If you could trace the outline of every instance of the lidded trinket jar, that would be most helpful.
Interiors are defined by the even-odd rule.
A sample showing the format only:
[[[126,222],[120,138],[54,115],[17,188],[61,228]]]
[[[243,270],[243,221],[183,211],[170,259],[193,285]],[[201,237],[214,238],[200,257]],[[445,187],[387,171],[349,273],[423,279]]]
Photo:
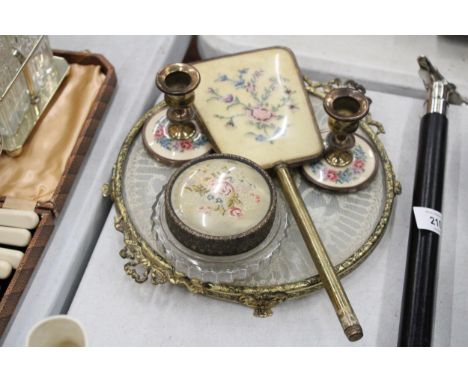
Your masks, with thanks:
[[[253,162],[238,156],[226,154],[215,154],[196,159],[186,164],[173,174],[167,186],[165,197],[166,218],[169,228],[175,237],[185,246],[199,253],[210,255],[232,255],[245,252],[260,244],[268,234],[275,218],[276,202],[276,192],[272,181],[268,174]]]

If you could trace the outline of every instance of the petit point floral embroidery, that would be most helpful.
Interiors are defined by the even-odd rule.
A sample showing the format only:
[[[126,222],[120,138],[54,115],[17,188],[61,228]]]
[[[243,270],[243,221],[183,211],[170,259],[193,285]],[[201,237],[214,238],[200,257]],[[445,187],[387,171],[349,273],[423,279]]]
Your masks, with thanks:
[[[229,129],[236,128],[241,120],[253,128],[246,133],[258,142],[269,142],[273,144],[275,139],[285,128],[284,124],[285,112],[294,111],[299,109],[294,98],[296,92],[287,86],[289,80],[281,76],[280,81],[276,77],[264,78],[264,71],[260,69],[254,70],[246,67],[238,70],[234,76],[223,73],[218,75],[216,82],[229,83],[231,87],[231,91],[222,94],[216,87],[208,87],[208,102],[219,102],[225,104],[225,114],[215,114],[214,117],[224,121],[224,126]],[[273,95],[277,101],[273,102]]]

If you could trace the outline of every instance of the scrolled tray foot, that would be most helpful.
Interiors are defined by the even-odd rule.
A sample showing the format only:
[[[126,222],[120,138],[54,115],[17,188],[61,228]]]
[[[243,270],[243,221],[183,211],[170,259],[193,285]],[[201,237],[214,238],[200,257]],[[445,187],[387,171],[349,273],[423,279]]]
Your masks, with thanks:
[[[168,278],[166,274],[161,271],[157,270],[158,269],[153,269],[151,273],[151,283],[154,285],[159,285],[168,282]]]
[[[253,313],[255,317],[263,318],[270,317],[273,313],[272,309],[271,307],[267,307],[261,306],[263,307],[258,307],[254,309],[254,313]]]
[[[129,258],[128,252],[126,247],[125,247],[119,251],[119,254],[121,258],[125,259]]]
[[[139,283],[143,283],[147,281],[149,277],[149,275],[151,271],[151,267],[145,267],[144,266],[142,270],[137,270],[137,268],[142,266],[140,262],[137,260],[131,260],[124,265],[124,269],[125,273],[131,277],[135,282]]]
[[[287,294],[282,293],[271,295],[271,294],[260,296],[244,295],[239,298],[239,302],[254,309],[253,316],[263,318],[270,317],[273,313],[272,308],[284,301],[288,298]]]

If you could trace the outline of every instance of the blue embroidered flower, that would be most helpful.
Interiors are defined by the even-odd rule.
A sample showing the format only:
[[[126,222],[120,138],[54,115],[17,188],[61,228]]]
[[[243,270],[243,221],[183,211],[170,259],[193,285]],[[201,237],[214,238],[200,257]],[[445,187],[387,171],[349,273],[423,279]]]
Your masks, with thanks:
[[[200,146],[206,144],[208,142],[208,138],[205,135],[201,134],[200,134],[193,142],[195,146]]]
[[[366,156],[364,151],[360,145],[356,145],[354,149],[353,150],[354,157],[357,159],[366,160]]]
[[[171,141],[168,137],[163,136],[159,142],[163,148],[170,149],[170,145]]]
[[[241,69],[238,71],[240,75],[241,74],[246,74],[248,72],[248,68],[245,68]]]
[[[240,80],[237,80],[234,84],[236,88],[242,87],[245,83],[246,82],[242,79],[238,79]]]
[[[220,198],[216,198],[215,202],[216,201],[218,203],[223,203],[223,200]]]
[[[208,194],[207,199],[210,200],[214,199],[214,196],[212,194]]]
[[[340,182],[341,183],[349,183],[351,179],[351,174],[349,170],[350,169],[345,169],[347,170],[343,171],[339,174]]]
[[[221,81],[222,82],[228,80],[228,76],[224,74],[221,75],[220,74],[217,80],[217,81]]]
[[[266,139],[266,137],[264,135],[260,134],[259,134],[254,138],[258,141],[265,141]]]

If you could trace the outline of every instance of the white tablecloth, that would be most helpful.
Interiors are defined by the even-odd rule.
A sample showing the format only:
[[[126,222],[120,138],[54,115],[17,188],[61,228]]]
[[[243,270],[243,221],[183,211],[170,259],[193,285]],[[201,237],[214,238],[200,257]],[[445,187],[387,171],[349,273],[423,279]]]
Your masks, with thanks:
[[[52,48],[71,50],[87,50],[104,55],[115,67],[118,81],[113,100],[94,139],[94,143],[89,152],[76,179],[64,209],[57,221],[55,229],[41,260],[8,328],[2,338],[4,345],[23,345],[26,334],[32,325],[46,316],[66,311],[98,238],[110,208],[110,202],[101,197],[101,185],[108,181],[113,163],[125,135],[136,120],[155,100],[159,93],[154,84],[155,73],[163,66],[168,63],[182,60],[189,42],[189,36],[52,36],[50,39]]]
[[[150,283],[137,284],[123,273],[123,261],[118,254],[123,245],[122,235],[113,228],[114,210],[110,213],[68,313],[79,319],[87,330],[90,344],[100,346],[108,345],[159,346],[195,345],[268,346],[278,345],[395,346],[397,340],[414,172],[420,118],[423,113],[422,100],[374,92],[368,92],[373,101],[372,115],[384,124],[387,134],[382,137],[398,178],[402,182],[403,194],[397,197],[396,206],[385,236],[370,257],[357,269],[343,279],[344,286],[364,329],[364,338],[359,342],[352,344],[347,341],[324,291],[320,291],[300,300],[286,302],[275,308],[272,317],[262,319],[253,317],[252,310],[243,306],[191,294],[183,288],[170,285],[154,286]],[[468,345],[468,323],[464,318],[468,312],[468,282],[465,276],[468,270],[468,260],[464,257],[468,243],[468,218],[461,207],[467,198],[467,167],[462,165],[468,160],[468,152],[461,149],[468,144],[468,109],[454,106],[450,111],[450,124],[444,207],[444,230],[440,254],[440,271],[433,345]]]

